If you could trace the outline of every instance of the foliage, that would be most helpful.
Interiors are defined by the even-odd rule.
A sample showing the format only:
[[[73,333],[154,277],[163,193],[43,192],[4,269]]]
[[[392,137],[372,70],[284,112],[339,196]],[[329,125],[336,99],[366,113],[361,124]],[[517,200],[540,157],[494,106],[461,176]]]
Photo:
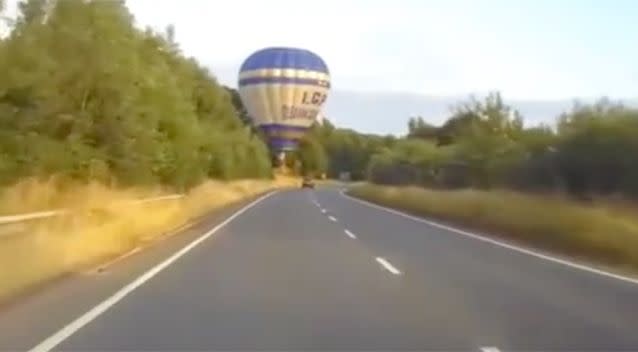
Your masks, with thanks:
[[[452,110],[452,116],[440,127],[436,127],[426,122],[420,117],[410,119],[408,123],[408,136],[394,144],[392,148],[371,158],[373,162],[368,166],[369,177],[372,181],[388,184],[418,184],[432,186],[466,186],[487,187],[507,177],[508,171],[523,152],[517,143],[523,136],[522,116],[505,104],[499,93],[492,93],[486,97],[485,101],[479,101],[473,98],[469,102],[460,104]]]
[[[447,121],[439,127],[429,124],[421,116],[409,119],[407,136],[388,143],[377,143],[382,137],[348,133],[346,138],[337,138],[340,146],[350,146],[355,141],[359,145],[375,144],[374,148],[345,148],[356,153],[356,162],[352,158],[341,161],[341,154],[329,152],[329,162],[361,168],[364,163],[369,181],[382,184],[412,184],[438,188],[510,188],[529,191],[563,191],[583,200],[593,195],[615,194],[638,198],[638,111],[604,98],[592,105],[575,104],[572,109],[557,117],[556,130],[544,125],[525,128],[521,114],[506,104],[499,93],[490,93],[482,102],[473,97],[453,108]],[[334,142],[327,138],[325,146],[327,150],[334,150]]]
[[[300,171],[302,175],[310,175],[319,176],[327,171],[327,156],[323,147],[319,142],[316,137],[311,136],[301,141],[297,154],[298,159],[301,163],[301,169]]]
[[[580,194],[596,193],[601,194],[629,194],[633,196],[638,196],[638,110],[626,108],[619,105],[602,101],[593,106],[577,107],[572,112],[562,115],[559,124],[560,137],[555,148],[555,158],[558,171],[563,178],[567,189],[573,193]]]
[[[42,0],[26,0],[19,3],[20,12],[9,35],[0,44],[0,135],[0,182],[9,183],[26,176],[44,176],[59,174],[80,180],[103,179],[126,185],[149,184],[163,184],[182,189],[192,186],[207,178],[237,178],[270,176],[270,166],[267,148],[242,123],[233,104],[233,96],[217,83],[215,78],[195,60],[184,56],[174,41],[175,29],[170,25],[164,33],[135,29],[131,15],[122,1]]]
[[[324,120],[323,125],[315,125],[308,135],[308,138],[313,138],[319,142],[325,150],[327,158],[327,173],[329,177],[335,178],[342,172],[349,172],[354,180],[360,180],[366,178],[366,169],[372,155],[386,148],[394,143],[395,138],[388,136],[384,137],[380,136],[360,134],[352,130],[336,128],[327,120]]]

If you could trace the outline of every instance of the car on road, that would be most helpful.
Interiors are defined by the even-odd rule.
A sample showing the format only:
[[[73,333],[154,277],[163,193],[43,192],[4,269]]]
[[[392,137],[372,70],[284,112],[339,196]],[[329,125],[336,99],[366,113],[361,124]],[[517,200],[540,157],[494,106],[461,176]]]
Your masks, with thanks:
[[[309,177],[304,177],[302,183],[302,188],[314,188],[315,185],[313,179]]]

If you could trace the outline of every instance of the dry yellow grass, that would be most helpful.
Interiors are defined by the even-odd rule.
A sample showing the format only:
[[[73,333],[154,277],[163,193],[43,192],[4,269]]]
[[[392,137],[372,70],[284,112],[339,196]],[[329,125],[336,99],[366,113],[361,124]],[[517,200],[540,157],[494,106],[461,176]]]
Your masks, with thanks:
[[[387,187],[366,184],[352,188],[350,194],[369,201],[420,215],[425,215],[488,231],[495,235],[507,237],[541,247],[586,258],[606,264],[638,268],[638,213],[629,208],[623,207],[623,211],[618,210],[618,204],[598,202],[592,205],[585,205],[557,197],[531,195],[505,191],[483,191],[471,190],[449,191],[437,191],[414,187]]]
[[[0,301],[13,296],[26,289],[52,278],[79,270],[117,256],[184,224],[214,209],[272,189],[298,185],[295,178],[279,177],[275,180],[248,180],[229,182],[209,181],[191,190],[183,198],[142,204],[131,204],[132,200],[164,195],[161,189],[131,189],[123,190],[113,189],[97,183],[62,187],[56,181],[26,181],[6,190],[0,200],[0,208],[4,215],[55,208],[64,208],[72,210],[68,215],[10,225],[0,225]]]

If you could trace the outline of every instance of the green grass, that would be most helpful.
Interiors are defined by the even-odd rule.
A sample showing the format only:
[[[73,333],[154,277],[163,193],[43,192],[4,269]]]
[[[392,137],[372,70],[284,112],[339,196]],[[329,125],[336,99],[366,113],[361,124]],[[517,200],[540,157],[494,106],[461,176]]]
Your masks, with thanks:
[[[394,187],[365,184],[351,188],[348,193],[353,196],[414,214],[428,216],[471,228],[486,231],[493,235],[509,239],[550,250],[585,258],[604,264],[638,269],[638,212],[632,206],[623,206],[617,203],[601,202],[590,205],[582,204],[555,196],[530,195],[506,191],[480,191],[476,190],[438,191],[414,187]]]

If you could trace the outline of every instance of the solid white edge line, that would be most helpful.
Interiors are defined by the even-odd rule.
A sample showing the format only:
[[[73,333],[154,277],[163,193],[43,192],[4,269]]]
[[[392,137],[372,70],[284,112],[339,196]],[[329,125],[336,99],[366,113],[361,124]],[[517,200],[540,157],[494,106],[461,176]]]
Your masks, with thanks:
[[[345,229],[344,231],[346,235],[353,239],[357,239],[356,235],[349,231],[350,230]]]
[[[401,272],[395,267],[385,259],[381,257],[376,257],[376,261],[380,264],[387,270],[393,274],[396,275],[401,275]]]
[[[329,219],[334,222],[338,221],[337,220],[334,216],[329,216]]]
[[[105,300],[85,313],[81,316],[28,351],[31,352],[42,352],[49,351],[71,336],[80,329],[89,323],[136,289],[152,278],[181,257],[186,254],[226,225],[243,213],[260,202],[278,192],[272,191],[255,200],[237,211],[220,223],[193,241],[171,256],[149,270]]]
[[[585,265],[554,257],[514,245],[499,241],[466,231],[455,228],[432,221],[407,214],[400,211],[382,206],[360,199],[347,195],[343,190],[340,194],[344,197],[353,201],[397,215],[419,222],[423,223],[461,235],[488,243],[535,257],[541,259],[560,264],[573,268],[578,269],[603,276],[616,279],[633,284],[638,284],[638,278],[634,278],[613,273],[598,269]]]

